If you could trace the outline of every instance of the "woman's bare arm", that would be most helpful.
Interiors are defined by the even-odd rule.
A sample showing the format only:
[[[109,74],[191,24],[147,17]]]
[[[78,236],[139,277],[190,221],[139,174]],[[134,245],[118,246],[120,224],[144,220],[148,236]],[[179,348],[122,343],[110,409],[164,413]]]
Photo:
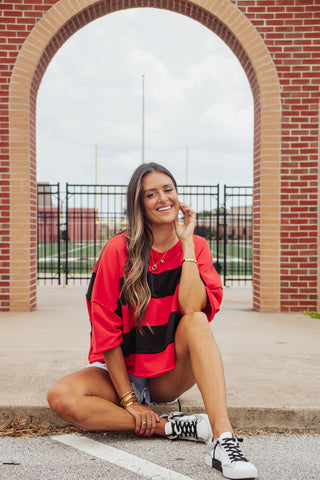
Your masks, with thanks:
[[[207,305],[207,296],[205,288],[200,276],[197,263],[190,261],[186,261],[182,263],[182,268],[178,296],[179,302],[184,313],[191,313],[196,311],[200,311]],[[184,216],[184,225],[180,225],[177,219],[175,226],[177,235],[181,243],[183,252],[183,259],[196,260],[195,249],[193,240],[193,236],[196,219],[196,212],[183,203],[180,203],[180,208]]]

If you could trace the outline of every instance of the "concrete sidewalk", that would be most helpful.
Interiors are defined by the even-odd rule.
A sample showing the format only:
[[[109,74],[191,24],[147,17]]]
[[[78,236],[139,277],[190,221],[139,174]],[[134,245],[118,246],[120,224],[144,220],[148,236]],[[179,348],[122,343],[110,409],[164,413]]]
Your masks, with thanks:
[[[225,368],[229,412],[233,424],[238,427],[274,428],[312,430],[320,431],[320,320],[315,320],[301,314],[275,314],[254,312],[251,306],[251,289],[246,287],[225,289],[223,304],[212,325],[215,336],[221,349]],[[15,413],[22,419],[32,415],[44,421],[59,425],[63,424],[47,406],[46,393],[50,386],[61,377],[86,365],[89,340],[89,325],[84,296],[87,286],[63,287],[39,286],[38,291],[38,309],[30,313],[0,313],[0,382],[1,387],[0,402],[0,425],[10,421]],[[205,411],[199,390],[194,388],[181,397],[182,410],[186,412]],[[171,405],[170,410],[178,408]]]

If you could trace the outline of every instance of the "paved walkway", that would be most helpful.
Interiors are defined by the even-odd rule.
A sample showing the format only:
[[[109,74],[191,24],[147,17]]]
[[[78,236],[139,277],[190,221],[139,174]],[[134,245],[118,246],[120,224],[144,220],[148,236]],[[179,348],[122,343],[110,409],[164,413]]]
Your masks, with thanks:
[[[275,314],[254,312],[251,306],[251,289],[247,287],[225,289],[222,308],[213,323],[213,330],[221,349],[224,360],[230,416],[236,427],[274,427],[320,430],[320,320],[315,320],[301,314]],[[89,326],[84,297],[86,286],[65,287],[39,286],[38,291],[38,309],[30,313],[0,313],[0,380],[1,384],[0,407],[0,424],[10,421],[14,413],[23,419],[30,415],[58,425],[62,422],[47,408],[46,391],[57,379],[86,365],[89,334]],[[182,410],[187,412],[204,411],[203,403],[198,389],[194,388],[181,397]]]

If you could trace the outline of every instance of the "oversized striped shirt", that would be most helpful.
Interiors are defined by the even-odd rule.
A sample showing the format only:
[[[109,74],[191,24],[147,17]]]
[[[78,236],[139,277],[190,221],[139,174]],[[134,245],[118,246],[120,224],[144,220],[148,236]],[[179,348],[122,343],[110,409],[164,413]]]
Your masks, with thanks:
[[[104,361],[103,352],[111,350],[121,345],[128,373],[137,376],[150,378],[160,375],[175,368],[175,358],[174,341],[175,333],[183,312],[178,300],[178,292],[183,258],[181,242],[179,242],[167,251],[163,265],[160,261],[164,254],[152,249],[152,259],[158,265],[156,270],[151,270],[153,262],[150,262],[147,278],[151,293],[151,298],[145,314],[145,319],[142,323],[142,334],[135,326],[133,316],[130,312],[128,306],[120,296],[123,279],[123,269],[127,260],[127,250],[125,233],[118,235],[111,239],[105,248],[99,264],[94,269],[87,295],[88,310],[91,323],[91,336],[89,356],[89,362]],[[222,288],[220,278],[212,264],[212,258],[208,243],[201,237],[194,235],[195,250],[200,275],[205,287],[208,300],[204,310],[210,322],[220,307],[222,297]]]

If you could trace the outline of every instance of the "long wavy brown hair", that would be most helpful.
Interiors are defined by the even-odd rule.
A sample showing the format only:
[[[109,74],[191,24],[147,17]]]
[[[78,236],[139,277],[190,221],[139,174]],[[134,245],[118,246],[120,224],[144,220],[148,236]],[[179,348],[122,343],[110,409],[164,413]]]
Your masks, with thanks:
[[[177,191],[177,184],[172,174],[163,166],[153,162],[141,164],[133,173],[127,189],[127,211],[128,227],[126,237],[128,253],[128,259],[124,268],[124,281],[122,289],[122,295],[129,307],[135,319],[136,326],[140,328],[145,315],[146,310],[151,297],[150,289],[148,285],[147,278],[148,268],[150,260],[150,251],[153,240],[152,232],[147,223],[144,211],[143,200],[143,188],[142,181],[144,177],[150,173],[155,172],[163,173],[169,176]]]

